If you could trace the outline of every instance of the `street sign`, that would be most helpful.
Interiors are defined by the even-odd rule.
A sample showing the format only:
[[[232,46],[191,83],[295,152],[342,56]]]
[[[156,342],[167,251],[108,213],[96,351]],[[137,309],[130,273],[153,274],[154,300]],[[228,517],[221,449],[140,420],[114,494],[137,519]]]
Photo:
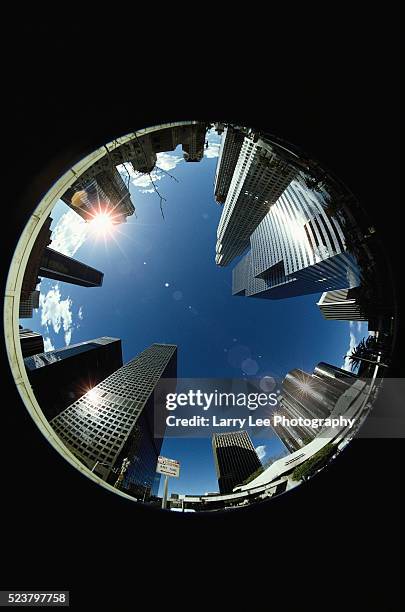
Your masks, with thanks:
[[[180,464],[178,461],[160,456],[159,455],[156,471],[159,473],[169,476],[175,477],[179,477],[180,469]]]

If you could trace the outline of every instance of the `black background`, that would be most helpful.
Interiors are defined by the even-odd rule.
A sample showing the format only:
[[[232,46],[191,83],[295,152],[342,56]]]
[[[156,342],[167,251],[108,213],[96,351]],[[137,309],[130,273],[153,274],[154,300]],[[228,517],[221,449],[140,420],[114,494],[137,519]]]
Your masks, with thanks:
[[[317,599],[342,605],[353,600],[348,591],[355,589],[362,610],[379,601],[382,610],[395,609],[393,601],[397,589],[395,552],[402,552],[404,440],[355,440],[323,474],[272,502],[241,511],[200,516],[153,512],[112,495],[78,473],[45,441],[20,400],[11,377],[5,352],[2,346],[2,437],[1,445],[2,503],[2,568],[0,583],[2,589],[70,589],[72,607],[97,608],[107,601],[116,609],[130,609],[146,600],[145,606],[217,605],[221,601],[238,601],[240,593],[250,596],[250,607],[272,606],[282,594],[285,610],[296,604],[315,607]],[[22,27],[24,56],[9,58],[9,110],[2,116],[7,170],[3,184],[2,281],[4,285],[14,247],[32,209],[52,182],[81,157],[111,139],[140,127],[174,120],[219,118],[257,126],[297,144],[343,179],[370,213],[391,257],[394,277],[399,289],[403,264],[396,158],[387,136],[397,136],[397,126],[393,121],[396,75],[388,71],[385,58],[360,44],[348,52],[346,44],[339,48],[338,58],[323,58],[325,45],[311,52],[306,45],[287,56],[284,48],[271,41],[246,45],[247,67],[241,68],[242,49],[219,48],[214,39],[212,57],[197,58],[188,37],[182,38],[174,62],[165,61],[162,41],[136,46],[117,53],[120,37],[114,39],[115,55],[106,63],[108,43],[98,38],[83,38],[83,29],[72,27],[67,39],[43,26]],[[401,376],[402,331],[400,327],[392,376]],[[158,52],[158,58],[149,54],[153,46]]]

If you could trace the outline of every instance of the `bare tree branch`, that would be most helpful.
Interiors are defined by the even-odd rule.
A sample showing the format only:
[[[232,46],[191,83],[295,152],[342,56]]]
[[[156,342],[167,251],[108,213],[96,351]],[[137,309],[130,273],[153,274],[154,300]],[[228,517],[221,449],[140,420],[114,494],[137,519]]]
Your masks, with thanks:
[[[179,182],[179,180],[173,175],[169,173],[169,172],[158,166],[155,166],[155,168],[166,174],[171,178],[177,182],[178,184]]]
[[[164,219],[165,219],[162,205],[163,201],[166,201],[166,198],[163,197],[158,190],[150,172],[147,173],[154,189],[160,200],[160,208],[163,220]],[[145,162],[146,164],[147,162],[147,158],[141,142],[140,141],[136,133],[135,132],[135,137],[138,143],[138,144],[141,148],[144,156]]]

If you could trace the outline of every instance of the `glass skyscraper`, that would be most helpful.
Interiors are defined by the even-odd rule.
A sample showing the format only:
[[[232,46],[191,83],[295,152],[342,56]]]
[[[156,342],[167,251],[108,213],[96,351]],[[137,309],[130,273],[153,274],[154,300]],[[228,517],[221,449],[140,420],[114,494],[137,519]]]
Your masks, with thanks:
[[[232,493],[233,488],[241,484],[258,469],[262,466],[249,434],[245,431],[236,431],[216,434],[212,436],[212,444],[215,464],[220,492],[222,494]]]
[[[367,318],[361,306],[358,301],[358,288],[346,289],[324,292],[317,303],[324,318],[334,320],[365,321]]]
[[[95,339],[71,345],[67,347],[46,352],[41,351],[37,351],[24,359],[25,366],[33,391],[40,406],[47,419],[51,420],[96,385],[122,366],[122,351],[120,339],[108,337],[101,337]]]
[[[313,374],[309,374],[299,369],[295,369],[289,372],[285,377],[282,384],[282,392],[278,399],[278,410],[272,414],[282,416],[290,419],[300,418],[305,419],[319,419],[328,418],[342,394],[357,380],[357,376],[338,367],[322,362],[315,367]],[[280,439],[290,452],[294,452],[311,441],[317,435],[315,429],[309,426],[301,425],[289,425],[279,424],[273,428]]]
[[[104,274],[88,265],[65,255],[46,246],[42,256],[38,273],[39,276],[86,287],[98,287],[102,285]]]
[[[116,485],[119,480],[119,488],[137,497],[147,498],[152,494],[156,494],[160,482],[155,471],[163,439],[155,436],[155,430],[161,431],[161,427],[155,429],[154,390],[160,378],[177,379],[177,346],[170,344],[154,344],[148,348],[97,385],[51,421],[51,425],[67,447],[78,459],[110,484]],[[164,405],[161,414],[158,409],[157,414],[164,417]]]
[[[318,293],[336,289],[357,287],[360,283],[360,272],[355,257],[346,250],[344,234],[338,221],[326,214],[327,198],[326,194],[311,191],[306,187],[302,178],[298,177],[288,187],[269,211],[250,237],[250,250],[233,270],[233,294],[272,299],[278,299],[313,293]]]
[[[251,235],[268,212],[271,207],[281,195],[297,173],[295,168],[280,158],[274,151],[270,143],[263,139],[257,139],[252,135],[244,138],[229,187],[217,231],[216,257],[215,261],[220,266],[226,266],[236,257],[240,255],[248,248]],[[221,165],[225,165],[226,157],[222,156]],[[229,148],[230,156],[234,148]]]
[[[217,203],[224,204],[226,199],[236,165],[244,139],[245,135],[242,129],[228,125],[225,129],[222,137],[217,164],[214,186],[214,195]]]
[[[23,328],[20,324],[19,329],[19,335],[21,347],[23,358],[40,353],[44,352],[44,343],[42,335],[29,329]]]

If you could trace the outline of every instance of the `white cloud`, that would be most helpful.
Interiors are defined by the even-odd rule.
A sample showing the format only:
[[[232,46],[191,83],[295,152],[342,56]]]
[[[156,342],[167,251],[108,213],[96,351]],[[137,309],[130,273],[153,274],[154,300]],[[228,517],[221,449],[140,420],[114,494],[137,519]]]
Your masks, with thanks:
[[[210,143],[209,141],[209,147],[204,149],[204,153],[205,157],[210,158],[215,158],[219,156],[220,143]]]
[[[160,170],[161,169],[168,172],[176,168],[178,164],[184,161],[184,157],[167,152],[162,152],[157,154],[157,160],[155,169],[149,174],[144,174],[134,171],[132,164],[120,165],[116,167],[125,181],[128,181],[128,174],[129,174],[132,184],[139,189],[141,193],[154,193],[151,178],[156,182],[166,177],[165,173]]]
[[[137,177],[132,180],[133,185],[139,188],[145,188],[149,187],[152,183],[151,178],[152,178],[154,182],[161,180],[165,176],[159,172],[154,170],[151,174],[141,174],[137,175]]]
[[[219,152],[221,140],[221,136],[216,133],[214,129],[211,129],[207,134],[208,148],[204,149],[204,153],[205,157],[210,158],[215,158],[219,156]]]
[[[46,352],[55,350],[55,348],[52,343],[51,339],[47,337],[45,337],[44,340],[44,352]]]
[[[261,445],[255,448],[255,449],[260,460],[264,459],[264,458],[266,455],[266,447],[265,445]]]
[[[355,335],[351,330],[350,333],[350,340],[349,347],[345,356],[344,362],[341,367],[343,369],[349,371],[351,371],[351,365],[349,359],[350,356],[353,350],[356,346],[358,344],[358,340],[357,340]]]
[[[345,356],[344,362],[341,366],[341,368],[351,372],[351,365],[349,361],[349,358],[353,350],[359,343],[362,339],[365,331],[365,327],[366,323],[362,321],[350,321],[349,324],[350,336],[349,347]]]
[[[41,293],[39,301],[41,318],[41,324],[48,331],[50,325],[56,334],[58,334],[62,327],[65,334],[65,341],[66,345],[70,344],[72,329],[72,301],[69,297],[61,301],[61,296],[58,285],[57,283],[45,294]]]
[[[78,318],[81,320],[83,320],[83,310],[81,305],[78,312]]]
[[[85,241],[88,235],[89,228],[83,218],[78,215],[75,211],[70,210],[62,215],[52,232],[52,241],[49,247],[68,256],[72,256],[75,254]]]
[[[165,152],[157,153],[157,161],[156,166],[163,169],[163,170],[168,171],[172,170],[180,163],[184,161],[184,158],[182,157]]]

